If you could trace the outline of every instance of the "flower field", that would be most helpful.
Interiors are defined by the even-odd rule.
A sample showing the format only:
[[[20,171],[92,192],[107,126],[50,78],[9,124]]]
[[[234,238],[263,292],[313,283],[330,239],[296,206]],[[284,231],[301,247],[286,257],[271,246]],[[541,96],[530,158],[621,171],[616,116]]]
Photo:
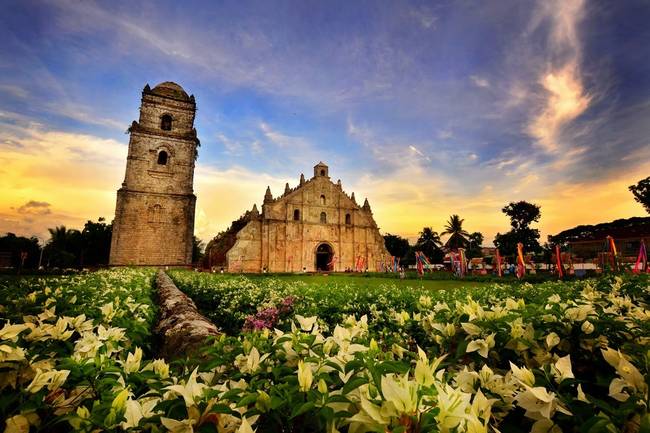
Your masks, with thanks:
[[[153,270],[115,270],[75,276],[0,282],[1,307],[0,338],[0,409],[8,432],[51,431],[252,432],[541,432],[650,432],[648,385],[650,361],[650,279],[642,277],[606,277],[596,280],[513,285],[498,285],[442,290],[396,288],[391,282],[361,291],[352,284],[314,285],[271,278],[255,279],[175,271],[169,273],[180,289],[192,297],[203,312],[226,332],[222,337],[208,343],[198,359],[181,359],[169,365],[156,357],[149,328],[155,319],[151,288]]]

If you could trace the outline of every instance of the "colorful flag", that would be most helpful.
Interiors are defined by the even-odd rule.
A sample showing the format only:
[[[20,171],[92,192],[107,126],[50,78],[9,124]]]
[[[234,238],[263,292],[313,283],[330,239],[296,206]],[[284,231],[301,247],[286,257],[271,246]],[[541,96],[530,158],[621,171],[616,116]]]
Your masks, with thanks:
[[[561,257],[560,246],[556,244],[555,248],[556,256],[556,264],[559,278],[563,278],[564,274],[564,271],[562,262]]]
[[[517,247],[517,278],[522,278],[525,274],[525,262],[523,254],[523,244],[518,242]]]
[[[496,256],[497,268],[497,272],[499,277],[502,277],[502,261],[499,250],[497,248],[496,251]]]
[[[638,257],[633,270],[633,273],[648,272],[648,263],[646,246],[643,238],[640,243],[640,248]]]

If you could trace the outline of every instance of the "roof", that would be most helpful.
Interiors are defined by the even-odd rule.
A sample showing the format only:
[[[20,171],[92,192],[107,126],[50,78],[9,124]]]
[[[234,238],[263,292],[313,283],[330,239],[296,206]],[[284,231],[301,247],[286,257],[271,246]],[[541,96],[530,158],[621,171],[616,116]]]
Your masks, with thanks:
[[[181,86],[175,83],[170,81],[166,81],[157,85],[151,90],[151,94],[175,99],[185,101],[192,101],[188,95]]]

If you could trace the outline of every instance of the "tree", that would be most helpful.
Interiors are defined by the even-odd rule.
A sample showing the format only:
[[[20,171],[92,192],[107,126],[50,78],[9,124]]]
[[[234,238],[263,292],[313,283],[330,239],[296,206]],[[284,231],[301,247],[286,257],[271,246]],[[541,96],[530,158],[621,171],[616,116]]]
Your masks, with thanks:
[[[461,219],[458,215],[454,214],[455,215],[451,215],[445,226],[445,230],[440,234],[444,235],[449,234],[450,236],[445,245],[451,249],[455,249],[462,248],[467,246],[469,234],[462,226],[464,219]]]
[[[4,236],[0,237],[0,251],[12,254],[11,255],[11,266],[15,268],[20,268],[22,260],[21,259],[21,253],[28,253],[24,263],[24,268],[37,268],[40,255],[40,248],[38,239],[35,237],[28,238],[16,235],[12,233],[8,233]]]
[[[45,253],[47,253],[47,261],[49,265],[63,268],[67,267],[71,267],[77,264],[82,265],[78,259],[81,257],[82,243],[81,231],[73,229],[68,229],[63,225],[48,229],[51,237],[45,249]]]
[[[642,205],[647,212],[650,213],[650,177],[640,180],[636,185],[632,185],[628,187],[634,196],[635,200]]]
[[[422,251],[429,259],[433,263],[441,263],[444,256],[444,254],[441,249],[442,244],[438,233],[434,231],[429,227],[424,227],[414,247],[414,251]]]
[[[202,240],[198,239],[197,237],[193,235],[192,259],[193,264],[199,263],[202,259],[204,255],[204,246],[205,246]]]
[[[383,236],[386,248],[391,255],[400,258],[402,263],[408,254],[410,249],[409,243],[407,239],[396,235],[391,234],[387,234]]]
[[[517,243],[522,242],[525,252],[540,252],[541,248],[539,242],[539,230],[530,228],[530,224],[539,220],[541,216],[540,206],[523,201],[518,202],[511,202],[501,210],[510,217],[512,229],[508,232],[503,234],[499,233],[495,236],[494,243],[503,255],[512,255],[516,254]]]
[[[469,258],[482,257],[481,249],[484,237],[480,232],[472,232],[468,238],[468,242],[469,246],[465,255]]]
[[[82,266],[108,265],[111,244],[112,228],[112,224],[106,224],[104,218],[100,217],[97,222],[87,221],[81,233],[82,239],[82,245],[81,256],[79,259]]]
[[[527,228],[530,224],[539,220],[541,216],[540,206],[524,201],[520,201],[518,202],[512,202],[503,208],[502,207],[502,212],[509,216],[513,230],[517,231],[518,230]]]

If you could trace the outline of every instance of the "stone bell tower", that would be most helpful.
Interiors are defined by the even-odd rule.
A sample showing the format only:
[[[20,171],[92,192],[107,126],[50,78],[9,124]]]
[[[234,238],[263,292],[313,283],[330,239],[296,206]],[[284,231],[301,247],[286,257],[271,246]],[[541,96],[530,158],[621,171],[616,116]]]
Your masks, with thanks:
[[[194,96],[188,96],[181,86],[172,82],[164,82],[151,89],[148,84],[143,88],[139,122],[134,121],[129,129],[130,136],[125,178],[121,188],[117,192],[117,199],[110,254],[110,265],[187,265],[191,263],[196,197],[193,192],[193,176],[199,141],[193,125],[196,108]]]

